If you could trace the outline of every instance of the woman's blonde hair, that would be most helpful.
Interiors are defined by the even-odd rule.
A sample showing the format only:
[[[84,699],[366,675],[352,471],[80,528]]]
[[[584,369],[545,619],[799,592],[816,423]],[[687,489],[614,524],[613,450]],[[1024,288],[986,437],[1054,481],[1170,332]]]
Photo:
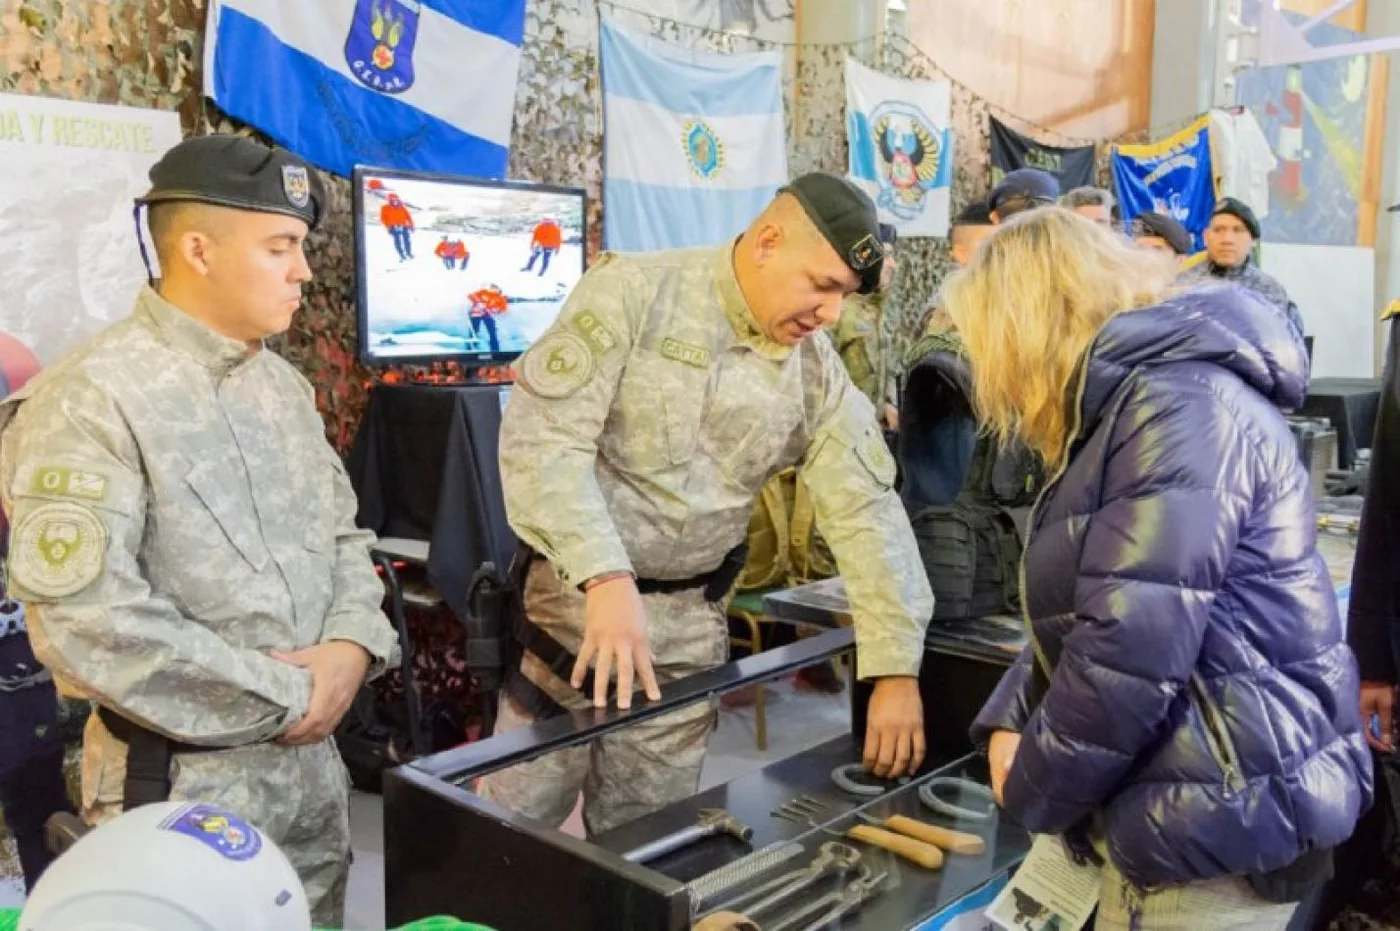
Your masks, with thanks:
[[[1000,439],[1018,438],[1054,466],[1069,442],[1074,373],[1097,333],[1118,312],[1153,304],[1169,292],[1178,270],[1171,259],[1133,245],[1125,237],[1060,207],[1044,207],[1013,217],[982,243],[967,267],[952,276],[943,289],[943,302],[959,331],[970,361],[976,406],[985,427]]]

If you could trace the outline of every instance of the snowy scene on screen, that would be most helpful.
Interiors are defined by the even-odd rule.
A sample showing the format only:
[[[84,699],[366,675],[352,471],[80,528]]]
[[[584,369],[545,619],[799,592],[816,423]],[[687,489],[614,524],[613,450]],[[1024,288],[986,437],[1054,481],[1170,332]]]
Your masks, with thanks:
[[[522,352],[548,328],[583,271],[583,195],[365,175],[363,181],[362,260],[365,268],[364,339],[370,359],[387,362],[449,356],[512,357]]]

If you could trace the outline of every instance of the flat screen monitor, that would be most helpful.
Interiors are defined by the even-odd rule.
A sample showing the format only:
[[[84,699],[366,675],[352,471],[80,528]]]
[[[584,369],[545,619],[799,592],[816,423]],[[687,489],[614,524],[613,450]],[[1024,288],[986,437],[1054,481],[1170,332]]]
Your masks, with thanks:
[[[552,323],[585,269],[585,191],[579,188],[427,174],[363,167],[356,167],[353,178],[358,281],[358,341],[360,360],[371,366],[453,360],[469,367],[506,363],[523,353]]]

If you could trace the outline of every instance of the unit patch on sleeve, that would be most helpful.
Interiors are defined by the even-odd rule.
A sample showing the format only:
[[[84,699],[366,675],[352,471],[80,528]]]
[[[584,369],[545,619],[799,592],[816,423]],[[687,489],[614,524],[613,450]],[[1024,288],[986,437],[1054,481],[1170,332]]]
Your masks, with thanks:
[[[40,466],[34,471],[29,490],[31,494],[72,498],[101,503],[107,497],[108,481],[105,475],[95,472],[62,467]]]
[[[82,591],[100,577],[104,569],[108,539],[106,526],[92,510],[81,505],[63,502],[44,503],[23,514],[15,526],[11,549],[11,576],[17,587],[42,598],[63,598]]]
[[[550,399],[561,399],[571,396],[588,383],[594,373],[594,358],[583,338],[571,332],[558,330],[547,336],[526,353],[522,367],[525,385],[533,394]]]
[[[617,339],[608,327],[591,311],[586,310],[577,314],[572,320],[573,325],[577,328],[587,341],[593,353],[598,356],[604,355],[617,347]]]

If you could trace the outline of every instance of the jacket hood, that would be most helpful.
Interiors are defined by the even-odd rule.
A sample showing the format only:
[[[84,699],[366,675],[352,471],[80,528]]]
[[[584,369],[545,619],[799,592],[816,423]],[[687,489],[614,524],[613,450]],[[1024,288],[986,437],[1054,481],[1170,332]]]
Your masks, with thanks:
[[[1081,429],[1097,421],[1104,407],[1122,382],[1135,370],[1191,363],[1208,363],[1230,371],[1281,410],[1299,409],[1305,399],[1309,377],[1309,363],[1304,343],[1281,310],[1247,289],[1223,282],[1202,285],[1177,294],[1159,304],[1118,314],[1105,325],[1090,347],[1081,404]]]

